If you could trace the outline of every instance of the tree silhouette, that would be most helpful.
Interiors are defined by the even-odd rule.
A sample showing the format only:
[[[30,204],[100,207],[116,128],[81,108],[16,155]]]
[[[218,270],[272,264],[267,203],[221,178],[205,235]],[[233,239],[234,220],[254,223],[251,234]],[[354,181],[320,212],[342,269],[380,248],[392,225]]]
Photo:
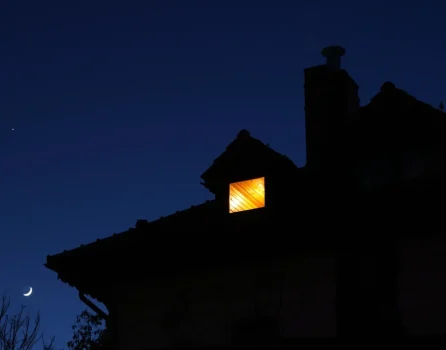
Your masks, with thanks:
[[[16,314],[10,315],[9,311],[10,307],[10,298],[2,296],[0,310],[0,350],[28,350],[35,349],[34,346],[41,340],[43,350],[53,350],[54,336],[50,339],[49,343],[45,343],[44,338],[44,334],[38,330],[40,330],[40,316],[38,312],[33,319],[29,314],[24,312],[26,307],[22,305],[20,309]]]
[[[92,350],[105,349],[105,345],[106,329],[102,319],[99,315],[90,313],[88,310],[84,310],[76,319],[75,323],[72,327],[74,334],[72,340],[67,343],[68,349],[75,350]]]

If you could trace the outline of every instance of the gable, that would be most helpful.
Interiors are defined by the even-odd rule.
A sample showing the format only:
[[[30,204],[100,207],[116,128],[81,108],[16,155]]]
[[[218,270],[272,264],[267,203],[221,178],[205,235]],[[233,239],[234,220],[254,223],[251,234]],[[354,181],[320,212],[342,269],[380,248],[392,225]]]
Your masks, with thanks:
[[[347,149],[358,171],[379,184],[383,182],[398,181],[425,176],[436,176],[443,173],[446,154],[446,145],[444,137],[446,133],[446,114],[440,110],[418,100],[403,90],[396,88],[392,83],[388,82],[383,84],[380,92],[372,98],[369,104],[361,108],[359,117],[350,127],[345,149]],[[356,145],[350,148],[349,145]]]
[[[256,138],[253,138],[247,130],[241,130],[238,134],[236,139],[228,145],[223,153],[213,161],[213,163],[200,177],[205,181],[201,183],[213,193],[216,194],[221,187],[227,187],[229,183],[264,177],[272,172],[277,174],[293,172],[299,168],[287,157],[275,151]]]
[[[369,143],[373,142],[377,144],[381,142],[396,144],[422,144],[428,142],[438,142],[443,140],[446,129],[446,114],[424,102],[418,100],[403,90],[396,88],[390,81],[383,84],[380,92],[372,98],[370,103],[366,106],[361,108],[360,117],[357,121],[357,127],[360,138]]]

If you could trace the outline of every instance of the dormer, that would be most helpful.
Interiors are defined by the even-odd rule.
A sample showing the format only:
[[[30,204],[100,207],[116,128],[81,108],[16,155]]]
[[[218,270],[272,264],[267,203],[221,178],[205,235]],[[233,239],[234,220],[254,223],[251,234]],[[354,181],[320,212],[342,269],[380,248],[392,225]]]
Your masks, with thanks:
[[[298,169],[291,160],[275,151],[259,140],[252,137],[247,130],[241,130],[234,141],[227,146],[225,150],[201,176],[203,180],[202,184],[212,193],[224,212],[234,213],[263,208],[275,207],[280,196],[285,193],[285,184],[295,176]]]

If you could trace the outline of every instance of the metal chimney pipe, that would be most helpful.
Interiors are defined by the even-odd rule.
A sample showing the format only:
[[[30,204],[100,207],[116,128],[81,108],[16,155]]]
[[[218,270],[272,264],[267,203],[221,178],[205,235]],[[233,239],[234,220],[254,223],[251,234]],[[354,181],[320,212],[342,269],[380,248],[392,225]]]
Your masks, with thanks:
[[[326,64],[328,68],[332,71],[336,71],[340,70],[341,66],[341,58],[345,53],[345,49],[340,46],[331,46],[324,48],[321,53],[326,59]]]

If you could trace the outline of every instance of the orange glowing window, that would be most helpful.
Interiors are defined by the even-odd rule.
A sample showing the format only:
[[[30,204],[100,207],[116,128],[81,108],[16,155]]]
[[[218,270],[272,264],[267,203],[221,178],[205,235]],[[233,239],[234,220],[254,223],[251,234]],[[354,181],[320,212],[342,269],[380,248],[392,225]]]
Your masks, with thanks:
[[[230,184],[229,202],[229,212],[231,213],[261,208],[265,206],[265,196],[264,177],[260,178],[244,181],[233,183]]]

